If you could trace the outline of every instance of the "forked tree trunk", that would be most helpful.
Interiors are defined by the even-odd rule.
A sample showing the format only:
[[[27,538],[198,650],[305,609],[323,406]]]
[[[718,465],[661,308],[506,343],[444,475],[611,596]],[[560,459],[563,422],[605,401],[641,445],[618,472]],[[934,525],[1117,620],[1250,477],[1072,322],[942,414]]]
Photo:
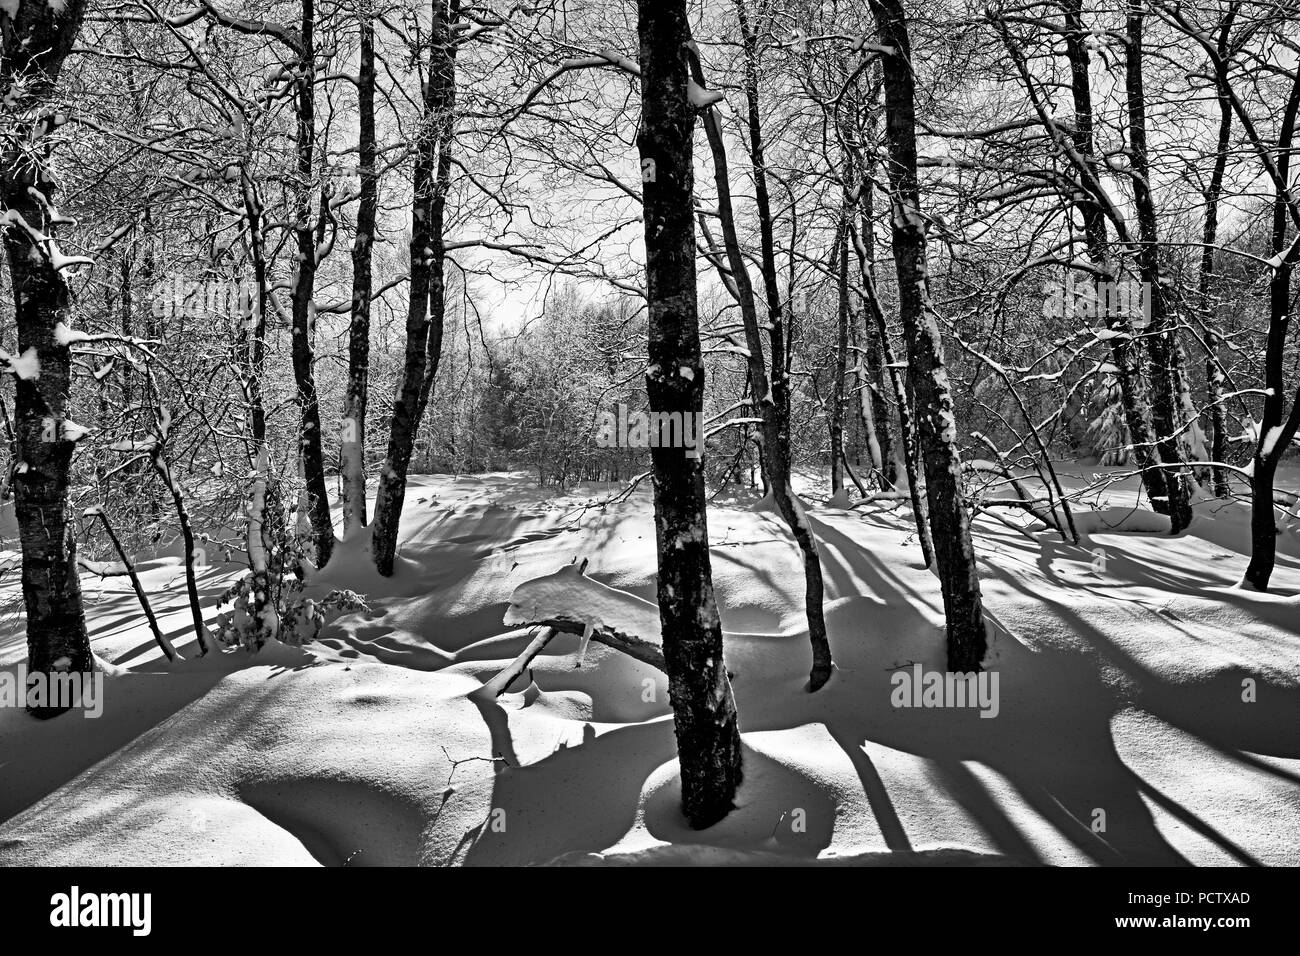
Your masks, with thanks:
[[[702,457],[688,457],[684,448],[658,447],[652,449],[660,619],[681,771],[683,811],[692,826],[704,829],[730,812],[742,775],[738,719],[723,656],[722,636],[712,583]],[[703,408],[704,368],[699,340],[694,242],[692,141],[695,116],[688,97],[687,50],[689,39],[685,0],[638,0],[642,100],[642,120],[637,141],[645,178],[643,193],[649,312],[647,388],[651,409],[699,416]]]
[[[21,0],[0,10],[0,95],[7,101],[6,118],[17,118],[17,128],[6,132],[4,152],[0,159],[0,192],[7,217],[2,237],[10,270],[17,330],[17,366],[7,363],[16,376],[15,433],[19,459],[14,462],[13,492],[23,558],[22,585],[26,615],[29,678],[58,673],[91,673],[95,663],[86,629],[72,526],[67,517],[70,466],[75,446],[64,427],[69,405],[71,349],[55,337],[56,325],[69,321],[70,292],[54,262],[52,208],[55,186],[48,167],[48,149],[40,140],[53,129],[54,119],[39,112],[50,99],[57,76],[81,29],[84,0],[71,0],[57,5],[39,0]],[[35,717],[51,717],[67,709],[49,705],[28,708]]]
[[[371,304],[373,289],[372,253],[378,206],[378,178],[375,121],[375,82],[374,25],[370,5],[364,2],[357,15],[360,34],[360,57],[358,83],[358,154],[360,191],[356,222],[356,235],[352,250],[353,279],[349,336],[349,361],[343,409],[340,464],[344,537],[358,533],[367,523],[365,459],[366,417],[368,401],[369,344]]]
[[[921,215],[917,177],[914,90],[909,39],[900,0],[870,0],[882,45],[890,50],[881,56],[884,76],[892,218],[892,242],[895,259],[900,312],[909,353],[908,372],[925,475],[931,532],[947,620],[947,662],[950,672],[980,671],[987,644],[980,589],[968,517],[961,495],[956,425],[938,323],[929,299],[926,251],[926,227]]]

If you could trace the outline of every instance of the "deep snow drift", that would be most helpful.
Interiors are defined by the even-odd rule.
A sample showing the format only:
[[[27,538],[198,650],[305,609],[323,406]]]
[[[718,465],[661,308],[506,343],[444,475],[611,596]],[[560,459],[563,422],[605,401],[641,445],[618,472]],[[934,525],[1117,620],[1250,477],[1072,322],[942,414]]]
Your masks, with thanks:
[[[906,505],[888,501],[847,510],[818,505],[810,484],[807,515],[820,543],[827,584],[827,620],[838,669],[825,689],[809,695],[799,552],[778,517],[743,498],[713,503],[709,517],[715,580],[745,745],[745,781],[736,810],[715,828],[695,833],[679,817],[672,723],[663,675],[651,666],[573,634],[560,634],[495,702],[475,693],[529,643],[533,630],[503,623],[514,588],[585,559],[590,580],[652,602],[655,566],[651,500],[645,490],[605,506],[616,486],[539,491],[522,475],[416,478],[409,489],[398,573],[389,581],[374,576],[358,543],[349,542],[313,587],[347,587],[367,595],[371,610],[340,615],[315,645],[195,657],[178,564],[158,560],[142,574],[185,660],[168,666],[152,642],[126,578],[84,576],[95,652],[121,669],[106,681],[104,716],[94,721],[73,712],[46,723],[0,707],[0,864],[442,864],[762,862],[1145,864],[1300,863],[1300,555],[1293,528],[1284,529],[1272,595],[1236,589],[1248,543],[1248,513],[1241,505],[1202,501],[1193,528],[1176,539],[1157,534],[1121,486],[1080,522],[1082,545],[982,518],[974,526],[992,638],[988,667],[999,675],[997,717],[982,718],[977,708],[893,707],[894,674],[944,667],[938,580],[923,568]],[[595,622],[646,608],[604,591],[574,590],[574,619]],[[13,671],[25,655],[20,621],[0,637],[0,667]],[[202,578],[209,614],[238,567],[209,567]],[[15,600],[17,570],[8,571],[0,599]]]

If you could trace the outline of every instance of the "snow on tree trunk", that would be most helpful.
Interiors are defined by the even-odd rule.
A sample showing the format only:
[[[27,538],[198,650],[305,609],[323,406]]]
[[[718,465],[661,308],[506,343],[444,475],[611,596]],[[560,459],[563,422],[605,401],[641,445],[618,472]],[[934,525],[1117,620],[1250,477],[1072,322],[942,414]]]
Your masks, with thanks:
[[[386,576],[393,574],[399,523],[403,505],[409,465],[418,429],[430,394],[441,351],[445,297],[443,270],[445,256],[444,217],[451,172],[456,100],[455,41],[445,0],[435,0],[429,45],[430,57],[424,87],[424,118],[426,130],[417,143],[413,177],[412,228],[408,308],[404,368],[393,412],[387,454],[380,476],[372,528],[372,556],[379,574]]]
[[[704,829],[730,812],[742,775],[738,718],[724,661],[720,621],[713,591],[706,512],[703,459],[687,457],[684,448],[656,447],[652,451],[658,577],[657,588],[662,638],[681,769],[683,811],[692,826]],[[647,389],[652,410],[698,414],[703,406],[704,370],[699,339],[694,242],[692,134],[696,116],[689,100],[685,45],[689,42],[685,0],[638,0],[642,102],[642,120],[637,139],[644,177],[643,197],[649,307]]]
[[[314,296],[319,241],[312,214],[312,198],[316,177],[314,0],[303,0],[296,98],[297,107],[295,209],[296,220],[294,230],[297,248],[297,265],[292,290],[292,359],[300,413],[299,453],[305,485],[307,515],[311,524],[315,563],[319,568],[328,563],[335,541],[325,476],[319,402],[315,373],[315,315]],[[322,221],[328,204],[327,190],[321,200]]]
[[[371,298],[373,293],[372,253],[378,206],[378,178],[375,121],[375,64],[373,10],[359,9],[357,18],[360,35],[360,57],[358,81],[358,152],[360,190],[352,252],[353,277],[347,378],[343,407],[340,460],[342,512],[345,538],[361,531],[367,523],[365,460],[366,417],[368,402]]]
[[[246,544],[251,574],[253,620],[249,643],[255,650],[279,635],[279,612],[274,596],[276,584],[272,579],[273,573],[279,573],[273,562],[273,545],[268,525],[268,507],[272,482],[268,452],[263,448],[258,457],[247,514]]]
[[[4,207],[4,246],[11,274],[20,367],[9,366],[16,376],[15,430],[17,451],[12,488],[23,557],[22,588],[25,602],[29,676],[92,672],[95,667],[85,622],[72,527],[67,514],[70,467],[76,441],[64,429],[70,394],[71,352],[55,333],[56,326],[69,320],[70,294],[59,268],[61,255],[52,236],[54,182],[47,165],[48,151],[39,141],[60,119],[42,111],[49,103],[60,70],[79,33],[85,6],[83,0],[55,4],[37,0],[18,0],[0,7],[0,94],[6,105],[3,153],[0,157],[0,194]],[[28,708],[37,717],[52,717],[62,709],[44,706]]]
[[[1222,463],[1227,453],[1227,432],[1226,412],[1224,408],[1224,376],[1218,352],[1219,336],[1215,328],[1208,328],[1205,339],[1207,353],[1206,364],[1207,402],[1210,418],[1210,461]],[[1214,497],[1226,499],[1231,497],[1231,489],[1228,478],[1230,472],[1225,468],[1215,465],[1211,467]]]
[[[890,52],[882,56],[886,110],[893,245],[898,287],[899,307],[909,351],[908,374],[913,398],[921,456],[924,464],[931,533],[947,620],[947,664],[952,672],[980,671],[987,643],[975,556],[970,536],[969,517],[962,500],[956,426],[938,322],[929,299],[926,254],[926,227],[920,211],[917,179],[914,86],[905,16],[899,0],[870,0],[881,42]]]

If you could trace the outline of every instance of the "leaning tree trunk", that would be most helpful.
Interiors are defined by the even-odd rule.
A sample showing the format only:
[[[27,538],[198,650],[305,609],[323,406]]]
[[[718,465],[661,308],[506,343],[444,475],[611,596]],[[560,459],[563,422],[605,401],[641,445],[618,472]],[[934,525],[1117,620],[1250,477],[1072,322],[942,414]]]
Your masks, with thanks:
[[[299,455],[306,487],[306,501],[315,549],[315,562],[319,568],[328,563],[335,542],[324,467],[319,400],[314,371],[314,347],[315,325],[314,291],[317,268],[317,237],[312,222],[312,196],[315,174],[314,0],[303,0],[300,69],[297,94],[296,188],[295,231],[298,261],[292,292],[292,357],[300,414]]]
[[[703,459],[688,457],[684,448],[652,448],[660,619],[681,770],[683,811],[692,826],[704,829],[729,813],[742,776],[741,743],[737,715],[724,659],[721,628],[713,590],[707,525]],[[704,372],[698,326],[693,215],[692,137],[695,118],[689,99],[685,45],[689,42],[685,0],[638,0],[638,22],[643,112],[637,140],[643,169],[652,170],[643,186],[649,313],[647,389],[652,410],[698,416],[703,408]]]
[[[1295,262],[1300,254],[1300,242],[1288,245],[1288,196],[1284,186],[1289,180],[1290,154],[1300,102],[1300,71],[1297,72],[1291,93],[1281,121],[1278,139],[1277,170],[1272,227],[1272,247],[1278,262],[1270,282],[1270,319],[1265,358],[1265,395],[1251,477],[1252,501],[1251,521],[1252,549],[1243,584],[1257,591],[1267,590],[1276,559],[1277,529],[1273,489],[1276,470],[1300,423],[1300,388],[1295,394],[1290,412],[1285,419],[1285,359],[1291,314],[1291,288]]]
[[[924,465],[931,531],[947,622],[947,663],[950,671],[980,671],[987,643],[975,556],[970,534],[969,517],[962,500],[956,427],[938,323],[929,300],[926,253],[926,230],[920,209],[917,177],[914,90],[909,39],[900,0],[870,0],[882,45],[890,51],[881,55],[884,77],[892,216],[892,240],[897,276],[899,308],[908,347],[908,372]]]
[[[809,688],[815,692],[828,681],[834,667],[824,617],[824,581],[816,539],[792,488],[790,439],[791,393],[789,370],[790,347],[779,287],[775,251],[774,226],[768,187],[759,102],[759,37],[757,27],[751,28],[744,0],[735,0],[745,56],[744,88],[746,99],[745,121],[752,167],[760,237],[760,265],[767,308],[771,371],[767,396],[759,396],[764,421],[763,457],[769,490],[785,523],[790,527],[803,556],[805,584],[805,606],[813,659]]]
[[[441,345],[444,302],[442,273],[445,256],[444,223],[447,194],[449,190],[456,90],[454,22],[460,3],[435,0],[433,24],[429,40],[430,58],[428,74],[424,87],[424,120],[416,149],[413,177],[413,207],[408,309],[403,375],[391,422],[388,449],[378,488],[372,534],[372,556],[379,574],[389,576],[393,573],[399,526],[411,457],[418,429],[426,406]]]
[[[863,417],[870,420],[878,449],[879,462],[873,461],[873,466],[878,468],[882,491],[892,490],[897,485],[897,465],[888,409],[883,392],[886,372],[883,367],[880,331],[865,315],[872,310],[868,308],[863,310],[861,353],[858,360],[859,388],[865,389],[860,396]],[[861,216],[861,233],[854,235],[854,244],[861,274],[866,275],[870,273],[874,259],[874,200],[872,194],[874,184],[869,176],[864,175],[858,187]]]
[[[343,409],[340,464],[344,537],[358,533],[367,524],[365,461],[365,445],[368,390],[370,317],[373,288],[372,253],[378,206],[378,179],[375,123],[375,64],[373,19],[368,4],[357,14],[360,33],[360,57],[358,81],[358,122],[359,203],[356,218],[356,234],[352,250],[353,279],[349,339],[349,361]]]
[[[39,0],[21,0],[0,9],[0,94],[6,102],[5,121],[16,125],[4,131],[4,152],[0,159],[0,192],[6,212],[3,241],[10,269],[19,353],[6,363],[16,378],[15,428],[18,460],[14,462],[13,491],[23,559],[22,584],[26,613],[29,676],[93,672],[94,660],[85,623],[72,527],[67,517],[70,470],[75,444],[65,428],[71,385],[71,352],[55,335],[56,326],[67,321],[71,296],[55,260],[53,197],[56,189],[48,165],[48,148],[40,141],[59,120],[39,112],[49,103],[58,74],[79,33],[85,6],[83,0],[71,0],[57,5]],[[44,706],[28,708],[37,717],[52,717],[66,708]]]

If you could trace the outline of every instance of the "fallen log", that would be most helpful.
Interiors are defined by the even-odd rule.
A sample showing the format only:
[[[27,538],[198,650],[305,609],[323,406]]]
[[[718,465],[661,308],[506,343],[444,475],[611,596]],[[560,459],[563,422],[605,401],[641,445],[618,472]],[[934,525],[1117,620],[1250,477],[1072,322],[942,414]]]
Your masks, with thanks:
[[[504,617],[504,623],[514,626],[536,626],[583,635],[590,629],[590,638],[666,673],[666,667],[662,647],[658,606],[627,592],[601,584],[585,575],[586,559],[579,564],[570,565],[553,574],[525,582],[515,589]]]

